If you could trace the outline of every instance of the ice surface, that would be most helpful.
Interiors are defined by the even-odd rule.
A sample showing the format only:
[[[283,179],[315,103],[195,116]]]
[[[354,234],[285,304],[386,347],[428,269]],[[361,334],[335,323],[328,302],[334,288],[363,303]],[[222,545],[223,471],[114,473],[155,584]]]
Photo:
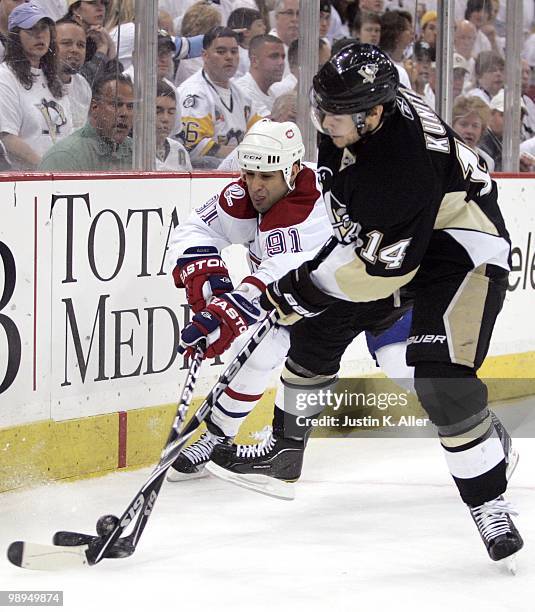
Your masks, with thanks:
[[[43,543],[50,542],[54,531],[64,529],[93,532],[98,516],[108,513],[120,514],[148,475],[147,469],[73,483],[54,484],[0,495],[0,590],[63,590],[65,611],[171,610],[175,612],[248,611],[361,611],[533,612],[535,608],[535,446],[533,438],[516,440],[521,459],[506,496],[521,512],[516,521],[526,545],[518,555],[518,574],[511,577],[501,564],[490,561],[476,529],[449,476],[441,450],[436,440],[334,439],[312,439],[308,448],[303,476],[297,486],[297,500],[290,502],[269,498],[212,478],[164,485],[135,555],[124,560],[106,560],[91,568],[63,573],[32,572],[9,565],[4,552],[11,541],[21,539]]]

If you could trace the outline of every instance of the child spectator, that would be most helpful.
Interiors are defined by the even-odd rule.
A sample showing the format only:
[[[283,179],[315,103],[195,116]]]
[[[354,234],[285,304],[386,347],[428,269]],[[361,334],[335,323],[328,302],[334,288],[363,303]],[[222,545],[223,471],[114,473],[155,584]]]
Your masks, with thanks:
[[[192,168],[189,155],[183,145],[176,140],[169,138],[175,129],[176,117],[176,95],[175,88],[163,80],[159,80],[157,84],[156,103],[156,169],[160,171],[190,171]]]
[[[361,11],[356,14],[352,29],[352,35],[360,42],[364,44],[372,44],[379,47],[381,35],[381,18],[378,13],[367,11]]]
[[[40,7],[33,3],[23,3],[14,9],[9,16],[8,24],[9,34],[5,51],[5,61],[0,66],[0,136],[14,167],[20,169],[32,169],[38,165],[43,154],[56,142],[72,133],[72,116],[68,98],[64,95],[61,81],[58,77],[55,58],[56,48],[54,23]]]
[[[467,95],[480,97],[485,102],[490,105],[491,100],[500,90],[503,86],[504,82],[504,70],[505,64],[503,58],[497,53],[493,51],[483,51],[476,57],[475,65],[476,87],[468,91]]]

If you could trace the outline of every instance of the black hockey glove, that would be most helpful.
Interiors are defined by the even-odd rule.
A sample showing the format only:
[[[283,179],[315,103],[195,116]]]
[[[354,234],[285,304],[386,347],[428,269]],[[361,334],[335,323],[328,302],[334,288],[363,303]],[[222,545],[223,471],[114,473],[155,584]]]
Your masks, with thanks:
[[[318,315],[330,305],[336,301],[336,299],[324,293],[312,283],[307,261],[298,268],[289,272],[278,280],[268,285],[260,300],[260,304],[264,310],[270,311],[275,308],[280,315],[279,324],[287,326],[292,325],[304,317],[312,317]]]

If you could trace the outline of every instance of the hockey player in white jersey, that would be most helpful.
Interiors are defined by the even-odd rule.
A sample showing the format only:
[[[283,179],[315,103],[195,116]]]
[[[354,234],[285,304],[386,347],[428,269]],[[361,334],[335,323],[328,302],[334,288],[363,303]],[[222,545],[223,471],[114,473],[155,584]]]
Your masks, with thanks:
[[[267,285],[315,254],[332,234],[316,173],[302,163],[304,148],[299,128],[292,122],[276,123],[265,119],[252,127],[238,148],[238,159],[244,177],[233,182],[192,213],[186,223],[178,226],[171,237],[168,258],[176,286],[185,288],[187,299],[194,313],[202,313],[193,317],[193,325],[206,329],[212,322],[206,318],[207,311],[215,320],[222,319],[226,322],[221,338],[210,346],[206,356],[211,357],[224,352],[233,336],[238,336],[242,327],[251,325],[261,313],[253,304]],[[213,446],[217,443],[232,440],[244,419],[262,396],[276,369],[282,367],[290,342],[290,335],[287,329],[276,327],[263,342],[261,351],[256,351],[242,368],[223,396],[213,408],[207,420],[207,430],[200,439],[181,454],[169,472],[169,481],[202,476]],[[242,244],[247,247],[251,273],[234,289],[220,252],[229,244]],[[231,357],[240,349],[250,336],[246,334],[230,348]]]
[[[314,254],[332,234],[315,172],[301,163],[304,149],[298,127],[292,122],[275,123],[265,119],[252,127],[237,150],[239,163],[243,173],[242,179],[231,183],[194,212],[186,222],[175,229],[170,240],[168,267],[172,268],[176,286],[185,288],[188,302],[196,315],[183,332],[192,344],[220,319],[224,321],[220,338],[210,338],[209,357],[223,353],[241,329],[254,323],[260,312],[253,304],[265,286]],[[169,481],[202,477],[215,444],[230,442],[238,432],[240,425],[261,397],[276,371],[282,366],[291,342],[289,328],[276,327],[240,371],[220,401],[216,404],[207,420],[207,430],[198,441],[183,451],[169,472]],[[368,346],[377,363],[390,378],[408,380],[414,375],[404,359],[408,312],[403,308],[385,318],[380,315],[382,308],[375,304],[369,317],[374,321],[362,324],[368,332]],[[234,290],[220,252],[231,243],[248,245],[251,274]],[[254,326],[250,332],[233,344],[229,351],[231,359],[254,332]],[[282,406],[284,389],[279,383],[275,405]],[[230,304],[240,315],[234,319],[225,315]],[[331,316],[346,316],[341,308]]]

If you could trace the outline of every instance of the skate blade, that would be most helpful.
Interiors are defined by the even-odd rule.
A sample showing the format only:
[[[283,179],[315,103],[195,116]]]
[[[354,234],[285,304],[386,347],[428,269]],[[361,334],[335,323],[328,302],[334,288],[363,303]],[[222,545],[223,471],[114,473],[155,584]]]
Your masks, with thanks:
[[[513,474],[517,466],[519,459],[519,453],[512,447],[508,456],[508,462],[506,468],[506,480],[509,481]]]
[[[517,571],[516,554],[514,554],[501,560],[503,561],[502,562],[505,567],[511,575],[516,575]]]
[[[268,496],[286,500],[293,500],[295,497],[295,488],[293,483],[277,479],[261,474],[237,474],[223,468],[211,461],[206,464],[205,469],[215,476],[244,488],[255,491]]]
[[[76,546],[65,546],[43,545],[26,542],[17,541],[10,544],[7,553],[8,558],[11,563],[25,569],[50,571],[80,568],[89,565],[86,553],[88,549],[88,545]]]
[[[208,472],[206,470],[204,466],[202,469],[196,472],[190,473],[183,473],[176,470],[174,468],[170,468],[166,478],[168,482],[180,482],[192,480],[205,478],[209,476]]]

